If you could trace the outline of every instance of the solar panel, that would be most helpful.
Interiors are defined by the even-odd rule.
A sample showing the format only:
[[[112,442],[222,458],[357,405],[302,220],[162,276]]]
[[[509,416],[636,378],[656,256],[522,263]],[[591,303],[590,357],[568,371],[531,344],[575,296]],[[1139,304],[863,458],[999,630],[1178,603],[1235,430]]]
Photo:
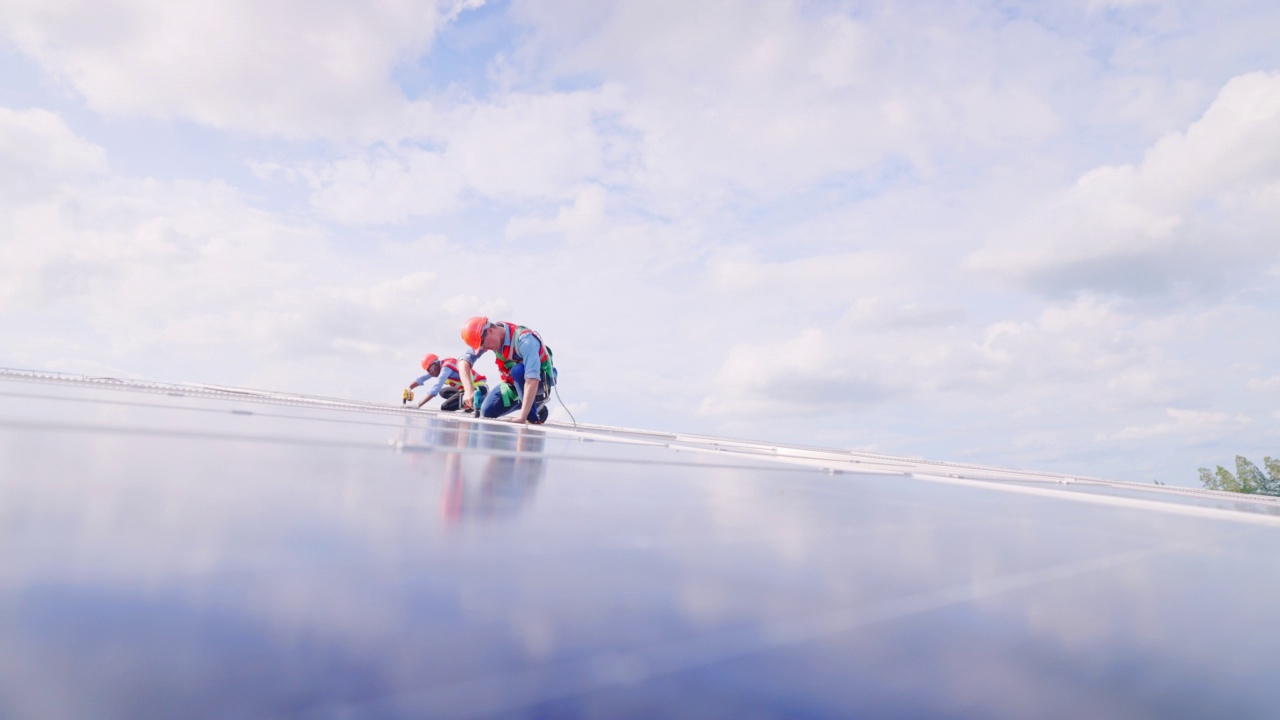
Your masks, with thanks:
[[[1280,509],[1271,499],[811,448],[595,426],[528,427],[393,406],[220,387],[133,382],[11,371],[0,373],[0,568],[0,717],[78,718],[267,717],[332,718],[503,717],[942,717],[1011,718],[1274,717],[1280,709],[1280,686],[1271,681]]]

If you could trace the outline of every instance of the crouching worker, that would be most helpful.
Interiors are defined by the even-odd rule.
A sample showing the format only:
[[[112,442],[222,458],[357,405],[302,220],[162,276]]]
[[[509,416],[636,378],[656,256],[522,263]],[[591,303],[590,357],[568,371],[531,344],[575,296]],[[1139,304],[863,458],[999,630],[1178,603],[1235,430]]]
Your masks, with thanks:
[[[549,413],[547,402],[557,375],[552,359],[552,353],[534,330],[508,322],[491,322],[485,317],[473,317],[464,324],[461,334],[465,344],[472,349],[457,360],[463,388],[463,404],[468,407],[474,363],[487,351],[493,351],[503,383],[487,395],[480,408],[480,416],[494,419],[519,409],[520,422],[544,423]]]
[[[425,396],[416,406],[421,407],[438,395],[443,401],[439,409],[448,412],[457,411],[465,406],[469,408],[483,402],[488,390],[486,379],[483,375],[473,375],[470,387],[465,390],[466,397],[470,397],[474,393],[477,397],[473,403],[463,404],[464,390],[458,366],[458,361],[454,358],[446,358],[442,360],[435,354],[428,354],[422,358],[421,364],[426,374],[414,380],[405,394],[408,400],[412,400],[412,389],[421,386],[427,388]]]

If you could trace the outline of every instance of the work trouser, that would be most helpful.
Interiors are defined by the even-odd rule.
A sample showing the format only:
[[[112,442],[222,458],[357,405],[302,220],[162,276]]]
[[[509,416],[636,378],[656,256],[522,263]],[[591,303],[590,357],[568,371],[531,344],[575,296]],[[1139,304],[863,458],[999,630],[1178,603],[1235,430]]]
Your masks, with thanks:
[[[451,412],[463,409],[462,401],[464,394],[461,387],[457,387],[447,386],[441,390],[439,396],[442,400],[440,411]],[[476,403],[476,406],[480,406],[487,394],[487,385],[483,382],[477,382],[472,385],[476,392],[480,394],[481,401]]]
[[[502,382],[485,399],[481,409],[481,416],[487,418],[496,418],[518,410],[523,401],[525,374],[524,363],[518,363],[510,369],[511,383]],[[559,373],[552,367],[550,374],[542,372],[538,389],[533,401],[527,420],[532,423],[543,423],[549,413],[547,406],[553,384]]]

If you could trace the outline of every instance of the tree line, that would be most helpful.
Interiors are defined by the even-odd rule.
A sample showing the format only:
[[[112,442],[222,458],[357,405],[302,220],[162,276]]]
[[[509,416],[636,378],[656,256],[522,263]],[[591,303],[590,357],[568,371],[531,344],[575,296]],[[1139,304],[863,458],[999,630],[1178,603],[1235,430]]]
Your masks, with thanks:
[[[1280,461],[1269,457],[1264,457],[1263,464],[1266,469],[1265,473],[1244,457],[1237,455],[1235,458],[1236,470],[1234,474],[1222,466],[1217,466],[1215,472],[1205,468],[1199,468],[1200,480],[1205,489],[1262,495],[1280,496]]]

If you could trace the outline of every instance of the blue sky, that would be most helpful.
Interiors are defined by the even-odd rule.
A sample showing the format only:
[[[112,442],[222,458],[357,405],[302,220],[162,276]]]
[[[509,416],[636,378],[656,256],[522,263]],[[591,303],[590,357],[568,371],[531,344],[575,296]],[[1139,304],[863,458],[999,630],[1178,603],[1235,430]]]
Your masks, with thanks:
[[[556,351],[564,399],[584,421],[787,441],[1191,485],[1198,466],[1280,452],[1280,43],[1280,10],[1274,3],[1063,0],[1052,2],[665,2],[626,0],[161,2],[157,0],[15,0],[0,8],[0,361],[0,365],[162,380],[235,384],[395,402],[423,353],[457,354],[460,321],[481,312],[538,328]]]

